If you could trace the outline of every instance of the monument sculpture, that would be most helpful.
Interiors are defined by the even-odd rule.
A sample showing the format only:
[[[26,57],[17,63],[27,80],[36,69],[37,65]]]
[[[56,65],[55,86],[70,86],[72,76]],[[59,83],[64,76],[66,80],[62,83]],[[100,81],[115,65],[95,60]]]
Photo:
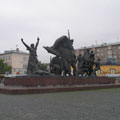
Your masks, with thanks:
[[[55,55],[50,62],[50,71],[56,75],[71,76],[71,75],[76,76],[76,74],[77,72],[77,75],[86,76],[96,76],[96,71],[100,69],[100,60],[95,61],[95,55],[93,51],[91,51],[88,49],[85,50],[84,55],[82,55],[80,54],[76,60],[76,57],[74,52],[73,43],[73,39],[70,39],[70,38],[69,34],[68,37],[64,35],[57,39],[53,45],[53,46],[50,47],[46,46],[44,47],[48,52]],[[36,53],[39,42],[39,38],[37,38],[37,41],[35,45],[32,43],[30,46],[26,44],[23,40],[22,38],[21,40],[22,42],[25,46],[29,52],[30,53],[27,70],[27,74],[30,75],[34,74],[43,75],[50,75],[50,73],[40,70],[39,69],[38,61],[37,57],[37,53]],[[78,70],[76,71],[76,63],[78,63]],[[70,68],[73,68],[73,72],[71,71],[72,69]]]
[[[41,70],[40,71],[38,65],[37,52],[36,53],[39,42],[39,38],[38,36],[36,44],[34,46],[33,42],[30,46],[26,44],[23,40],[23,38],[21,38],[21,40],[22,42],[29,52],[30,55],[29,56],[28,64],[27,71],[27,75],[36,75],[34,74],[43,75],[51,75],[49,73]]]
[[[39,43],[39,38],[37,38],[37,42],[35,46],[33,43],[29,46],[23,41],[23,37],[21,40],[22,42],[25,46],[29,52],[30,54],[28,62],[27,73],[28,74],[34,74],[35,71],[38,71],[38,62],[37,55],[36,51]]]
[[[63,71],[63,75],[67,75],[71,76],[71,65],[73,68],[73,75],[77,74],[76,73],[76,69],[75,65],[76,59],[74,52],[73,43],[73,39],[70,39],[66,36],[62,36],[56,40],[53,46],[50,47],[46,46],[48,47],[44,47],[48,52],[55,55],[56,57],[54,58],[60,58],[56,60],[55,61],[54,67],[55,66],[56,62],[58,66],[55,68],[59,69],[59,72],[57,74],[59,73],[61,75]],[[60,65],[59,63],[58,60],[59,61],[61,61]],[[52,64],[54,63],[49,63]]]
[[[54,56],[50,62],[50,72],[55,74],[56,75],[61,75],[62,71],[61,65],[62,67],[61,62],[61,58],[59,56],[55,56],[55,58]]]
[[[97,59],[95,62],[95,67],[93,71],[93,75],[96,76],[97,76],[96,73],[96,71],[100,70],[100,59]]]
[[[7,93],[6,91],[10,94],[13,92],[15,94],[19,94],[34,93],[56,92],[76,90],[80,90],[84,88],[85,89],[91,89],[104,88],[103,85],[104,83],[105,85],[107,89],[108,87],[109,86],[105,84],[114,84],[116,80],[116,79],[112,77],[113,78],[103,77],[95,77],[96,75],[96,71],[100,69],[100,59],[95,60],[95,54],[94,52],[89,50],[90,49],[86,49],[83,55],[79,54],[80,55],[76,58],[74,51],[73,44],[73,40],[66,36],[61,36],[61,37],[57,39],[53,45],[54,46],[48,47],[44,47],[48,52],[53,54],[56,56],[51,59],[50,64],[50,69],[51,73],[46,72],[41,70],[39,70],[39,62],[37,58],[37,49],[39,42],[39,38],[37,38],[37,41],[35,45],[31,43],[31,46],[28,45],[21,39],[22,42],[30,53],[28,64],[27,75],[15,76],[17,77],[11,78],[5,78],[4,81],[4,85],[7,86],[24,86],[26,89],[23,90],[21,87],[18,89],[9,90],[1,90]],[[93,76],[91,77],[71,77],[71,75],[72,75],[76,76],[76,72],[78,76]],[[78,68],[76,71],[76,62],[78,64]],[[34,89],[32,88],[26,88],[29,87],[35,87]],[[56,76],[58,75],[65,75],[63,76]],[[73,68],[73,72],[71,68],[71,66]],[[102,84],[102,87],[98,85]],[[113,85],[111,85],[111,88],[113,88]],[[68,77],[63,77],[65,76],[70,76]],[[53,73],[55,74],[53,76],[52,72]],[[97,86],[94,85],[97,84]],[[85,85],[88,84],[87,86]]]
[[[85,50],[85,52],[83,55],[79,54],[79,56],[77,58],[78,67],[77,74],[83,76],[96,76],[96,71],[100,69],[100,60],[99,58],[96,62],[95,59],[95,53],[94,55],[93,51],[91,51],[89,49]]]

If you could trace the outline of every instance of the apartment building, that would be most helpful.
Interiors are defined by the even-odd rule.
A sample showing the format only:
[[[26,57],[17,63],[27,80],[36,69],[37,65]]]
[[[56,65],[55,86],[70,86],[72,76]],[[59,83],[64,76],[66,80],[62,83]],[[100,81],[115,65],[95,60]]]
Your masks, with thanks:
[[[104,43],[100,45],[94,45],[87,47],[80,48],[75,50],[76,57],[77,56],[80,54],[84,54],[84,52],[86,49],[90,49],[91,50],[95,53],[95,57],[96,59],[100,58],[101,59],[101,63],[106,64],[120,64],[120,42],[116,42],[118,43],[108,43],[110,44]]]
[[[12,67],[12,74],[25,74],[27,72],[27,68],[29,56],[29,54],[25,52],[21,51],[17,48],[16,50],[10,50],[3,52],[5,53],[0,54],[0,59],[3,59],[5,63],[6,63]]]

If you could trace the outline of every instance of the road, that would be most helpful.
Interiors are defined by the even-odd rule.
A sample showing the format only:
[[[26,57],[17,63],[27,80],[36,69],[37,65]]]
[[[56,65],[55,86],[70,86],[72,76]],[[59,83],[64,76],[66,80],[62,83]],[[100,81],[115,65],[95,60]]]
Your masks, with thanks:
[[[120,89],[104,89],[102,90],[94,90],[86,91],[68,92],[54,93],[25,95],[8,95],[0,94],[0,120],[120,120]]]

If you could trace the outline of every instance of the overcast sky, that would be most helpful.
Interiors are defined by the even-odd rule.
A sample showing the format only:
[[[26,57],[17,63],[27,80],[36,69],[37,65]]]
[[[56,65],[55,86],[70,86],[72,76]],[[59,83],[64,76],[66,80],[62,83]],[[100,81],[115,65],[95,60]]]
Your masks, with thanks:
[[[21,38],[23,38],[25,42],[29,45],[32,43],[36,43],[38,35],[40,37],[40,41],[37,52],[38,56],[38,59],[43,62],[49,62],[50,56],[51,54],[47,53],[47,51],[42,47],[45,46],[52,46],[56,39],[63,35],[67,35],[67,31],[69,28],[71,38],[74,39],[74,47],[75,49],[95,44],[101,44],[104,42],[108,43],[115,42],[119,42],[120,40],[120,0],[0,0],[0,51],[2,54],[5,50],[9,50],[16,49],[16,45],[18,45],[19,49],[23,51],[27,51],[26,50],[25,46],[21,43]]]

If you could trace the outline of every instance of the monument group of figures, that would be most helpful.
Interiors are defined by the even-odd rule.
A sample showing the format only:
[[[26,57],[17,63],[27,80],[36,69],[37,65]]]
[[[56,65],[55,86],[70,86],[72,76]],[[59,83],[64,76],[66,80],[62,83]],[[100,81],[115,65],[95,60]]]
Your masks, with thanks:
[[[79,54],[78,58],[77,56],[78,65],[78,69],[77,74],[83,76],[96,76],[96,71],[100,70],[100,59],[95,60],[95,53],[94,55],[93,51],[91,51],[88,49],[87,48],[84,54],[84,55]]]
[[[96,76],[96,71],[100,69],[100,59],[96,60],[95,59],[95,55],[92,50],[91,52],[88,48],[83,55],[80,54],[77,58],[74,52],[73,43],[74,40],[69,37],[65,36],[61,36],[63,37],[58,38],[53,45],[54,46],[48,47],[44,47],[48,52],[55,55],[56,56],[52,58],[50,62],[50,72],[55,74],[55,75],[72,76],[70,75],[77,76]],[[50,75],[50,73],[45,72],[41,70],[39,70],[38,63],[37,55],[36,53],[37,47],[39,43],[39,38],[37,38],[37,42],[36,45],[32,44],[29,46],[21,39],[22,42],[25,46],[29,52],[30,54],[28,63],[27,74],[33,74],[46,75]]]

